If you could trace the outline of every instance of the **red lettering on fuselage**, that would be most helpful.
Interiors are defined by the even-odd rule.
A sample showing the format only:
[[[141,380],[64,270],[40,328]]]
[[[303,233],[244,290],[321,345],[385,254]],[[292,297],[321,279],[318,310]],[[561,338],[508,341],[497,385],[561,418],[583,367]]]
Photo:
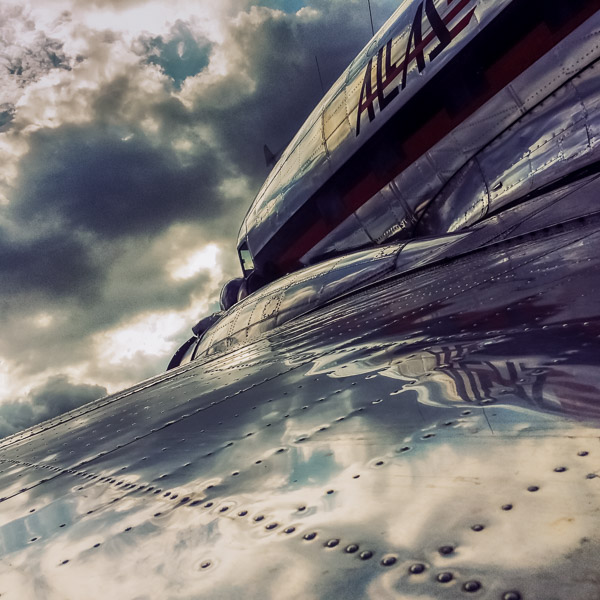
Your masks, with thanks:
[[[467,26],[473,17],[475,7],[471,8],[461,20],[451,29],[447,27],[454,19],[472,0],[459,0],[451,10],[442,18],[435,7],[433,0],[425,0],[418,4],[408,38],[404,58],[401,62],[392,64],[392,53],[393,39],[388,40],[386,44],[380,48],[377,54],[376,73],[376,87],[374,91],[372,79],[373,57],[369,61],[365,73],[359,99],[356,131],[356,135],[360,135],[362,114],[366,111],[370,122],[376,118],[375,101],[377,99],[380,113],[406,88],[409,67],[414,59],[420,73],[426,68],[425,50],[434,40],[438,42],[428,55],[429,62],[434,61]],[[422,35],[423,5],[425,9],[425,15],[432,30],[423,39]],[[401,84],[386,89],[402,73]],[[447,0],[449,5],[457,0]]]
[[[373,121],[375,117],[375,113],[372,96],[372,65],[373,59],[370,58],[366,71],[361,90],[358,109],[357,136],[360,132],[360,120],[362,112],[367,110],[370,121]]]

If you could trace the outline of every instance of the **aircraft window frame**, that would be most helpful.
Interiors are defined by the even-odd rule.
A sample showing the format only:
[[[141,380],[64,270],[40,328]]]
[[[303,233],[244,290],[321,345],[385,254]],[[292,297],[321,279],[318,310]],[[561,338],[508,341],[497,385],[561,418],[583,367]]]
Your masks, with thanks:
[[[246,277],[253,272],[255,267],[252,255],[248,248],[247,243],[244,243],[239,247],[238,252],[241,267],[245,277]]]

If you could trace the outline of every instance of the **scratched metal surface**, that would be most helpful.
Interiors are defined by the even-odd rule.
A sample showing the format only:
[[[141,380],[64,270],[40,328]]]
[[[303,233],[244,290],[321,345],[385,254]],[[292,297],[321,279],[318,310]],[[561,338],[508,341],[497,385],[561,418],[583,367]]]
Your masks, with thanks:
[[[192,363],[0,442],[0,592],[2,599],[196,599],[406,599],[453,598],[583,600],[600,597],[600,429],[600,228],[595,217],[597,190],[585,184],[554,192],[554,199],[577,197],[576,203],[558,203],[551,220],[531,204],[518,225],[517,236],[393,278],[292,321],[227,354]]]

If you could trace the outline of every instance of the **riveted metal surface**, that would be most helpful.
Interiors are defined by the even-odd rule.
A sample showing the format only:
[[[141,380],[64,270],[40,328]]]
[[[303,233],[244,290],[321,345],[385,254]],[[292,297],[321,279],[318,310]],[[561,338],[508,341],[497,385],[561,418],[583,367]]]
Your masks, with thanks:
[[[203,358],[127,390],[0,441],[0,592],[5,599],[157,598],[364,599],[455,598],[588,600],[599,596],[600,542],[600,403],[600,228],[596,216],[597,178],[589,177],[489,219],[468,235],[451,236],[421,249],[406,265],[396,253],[397,274],[294,319],[226,353]],[[360,263],[348,256],[343,268]]]

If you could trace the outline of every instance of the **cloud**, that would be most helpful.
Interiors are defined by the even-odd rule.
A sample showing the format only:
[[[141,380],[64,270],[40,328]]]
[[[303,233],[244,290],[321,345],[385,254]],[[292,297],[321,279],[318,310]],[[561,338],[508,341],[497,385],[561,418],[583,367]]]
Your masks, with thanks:
[[[23,224],[38,219],[57,223],[71,231],[87,231],[109,239],[143,234],[155,235],[176,222],[191,220],[214,221],[220,214],[222,207],[216,188],[228,171],[209,148],[199,145],[185,162],[180,160],[175,149],[167,143],[157,148],[143,132],[129,125],[124,132],[98,123],[82,126],[68,126],[36,132],[30,140],[32,149],[21,161],[19,191],[14,197],[14,215]]]
[[[74,384],[65,375],[57,375],[52,377],[42,386],[35,389],[24,399],[3,403],[0,407],[0,437],[4,437],[76,408],[103,396],[107,393],[106,388],[97,385],[79,384]]]
[[[12,114],[12,109],[21,96],[23,89],[30,84],[37,81],[52,70],[57,69],[69,70],[71,61],[64,51],[62,41],[48,36],[44,31],[38,30],[34,21],[23,6],[16,5],[0,5],[0,38],[2,42],[0,46],[0,103],[5,123],[8,115]]]

